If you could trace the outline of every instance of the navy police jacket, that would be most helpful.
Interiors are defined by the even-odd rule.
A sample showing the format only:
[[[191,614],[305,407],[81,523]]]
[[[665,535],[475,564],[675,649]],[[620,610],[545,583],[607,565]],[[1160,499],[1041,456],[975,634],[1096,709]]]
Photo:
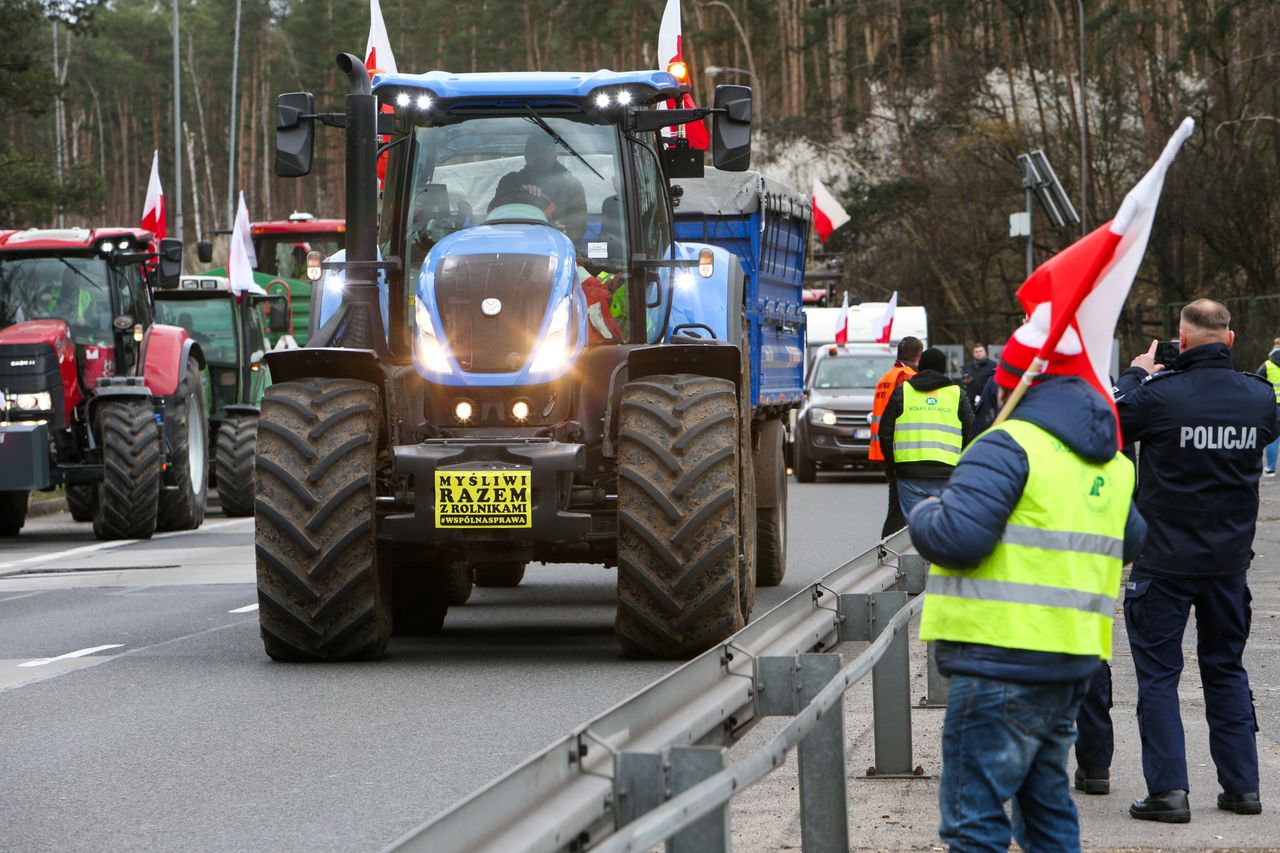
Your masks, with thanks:
[[[913,510],[907,523],[914,547],[927,559],[953,570],[974,569],[993,551],[1003,535],[1009,517],[1020,500],[1030,471],[1025,450],[1004,431],[988,431],[974,440],[963,455],[940,499],[925,500]],[[1049,376],[1031,386],[1012,414],[1014,418],[1035,424],[1054,435],[1081,457],[1099,462],[1111,459],[1117,451],[1116,418],[1104,398],[1079,377]],[[977,644],[938,641],[936,648],[938,665],[943,674],[975,676],[1007,681],[1035,683],[1076,681],[1090,677],[1099,665],[1096,657],[1004,648]],[[1124,562],[1131,562],[1141,550],[1145,534],[1143,518],[1131,505],[1125,531]]]
[[[1116,384],[1116,400],[1125,444],[1140,442],[1136,504],[1149,525],[1146,545],[1133,568],[1149,574],[1168,576],[1230,575],[1249,568],[1259,505],[1259,482],[1263,465],[1262,452],[1280,428],[1274,390],[1264,378],[1234,370],[1228,346],[1214,342],[1181,353],[1169,370],[1153,375],[1133,366],[1122,373]]]

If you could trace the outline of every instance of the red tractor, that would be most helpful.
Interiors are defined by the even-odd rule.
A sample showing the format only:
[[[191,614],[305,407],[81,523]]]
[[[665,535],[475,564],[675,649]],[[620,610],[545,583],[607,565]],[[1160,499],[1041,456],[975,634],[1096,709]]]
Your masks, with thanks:
[[[148,539],[155,530],[195,529],[203,521],[207,491],[208,445],[203,352],[184,328],[153,323],[152,288],[177,286],[181,265],[181,240],[155,240],[151,232],[135,228],[0,231],[0,536],[15,536],[24,524],[29,492],[64,485],[69,508],[76,521],[92,521],[98,539]]]

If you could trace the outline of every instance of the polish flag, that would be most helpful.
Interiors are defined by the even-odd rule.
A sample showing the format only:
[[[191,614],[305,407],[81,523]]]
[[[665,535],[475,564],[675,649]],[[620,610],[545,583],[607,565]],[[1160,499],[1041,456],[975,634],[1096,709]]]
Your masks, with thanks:
[[[683,58],[681,13],[679,0],[667,0],[660,25],[657,54],[659,62],[659,70],[670,71],[681,85],[689,86],[689,69]],[[698,121],[682,127],[691,147],[706,151],[711,143],[704,121]],[[664,108],[697,108],[691,94],[685,92],[679,100],[668,100]],[[672,129],[664,129],[664,135],[670,135]]]
[[[813,227],[818,234],[821,242],[825,243],[830,234],[850,221],[850,216],[829,190],[820,181],[815,178],[813,184],[812,196],[813,208]]]
[[[886,344],[890,343],[892,326],[896,310],[898,299],[898,293],[895,289],[880,320],[879,326],[880,330],[877,342],[882,344]]]
[[[1079,335],[1086,358],[1083,378],[1115,408],[1109,371],[1118,316],[1132,286],[1147,245],[1165,176],[1182,144],[1194,131],[1194,120],[1188,117],[1178,127],[1153,167],[1124,198],[1114,218],[1039,266],[1016,293],[1028,316],[1042,303],[1050,303],[1050,331],[1031,368],[1024,373],[1022,382],[1028,386],[1036,374],[1042,372],[1068,327]]]
[[[153,154],[153,160],[141,222],[141,228],[153,232],[157,247],[160,240],[166,237],[167,232],[166,211],[164,197],[159,174],[158,151]]]
[[[230,240],[230,249],[228,263],[228,276],[233,294],[248,293],[262,294],[266,292],[254,282],[253,271],[257,264],[257,260],[252,241],[249,218],[243,192],[241,192]]]
[[[375,73],[388,74],[397,74],[397,68],[382,14],[379,0],[370,0],[371,14],[371,23],[366,48],[365,64],[371,75]]]
[[[847,344],[848,338],[849,309],[848,296],[848,292],[845,291],[843,300],[840,311],[837,317],[835,330],[834,341],[836,344],[842,346]]]

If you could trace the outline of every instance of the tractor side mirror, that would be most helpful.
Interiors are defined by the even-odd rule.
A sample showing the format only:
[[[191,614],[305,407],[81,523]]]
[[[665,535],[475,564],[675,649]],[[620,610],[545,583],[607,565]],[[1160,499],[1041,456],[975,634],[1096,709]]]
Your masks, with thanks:
[[[201,263],[211,263],[213,256],[213,249],[212,242],[208,240],[200,240],[197,244],[197,254],[198,258]]]
[[[281,177],[300,177],[311,173],[315,131],[314,127],[315,99],[313,93],[303,92],[280,94],[277,99],[276,138],[276,174]]]
[[[160,241],[157,268],[157,285],[162,289],[172,289],[178,286],[181,273],[183,244],[181,240],[174,238],[165,238]]]
[[[715,112],[712,129],[712,148],[713,162],[716,168],[725,171],[744,171],[749,168],[751,148],[752,94],[750,87],[738,85],[723,84],[716,86],[714,108],[723,112]]]
[[[269,299],[267,306],[268,331],[273,334],[284,334],[290,331],[292,323],[292,314],[290,302],[287,297]]]

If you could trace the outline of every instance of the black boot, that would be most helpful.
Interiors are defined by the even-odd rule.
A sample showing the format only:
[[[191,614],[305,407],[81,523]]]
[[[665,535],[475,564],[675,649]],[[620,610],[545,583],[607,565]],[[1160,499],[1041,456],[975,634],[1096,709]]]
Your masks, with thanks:
[[[1078,767],[1075,772],[1075,788],[1091,795],[1103,795],[1108,794],[1110,789],[1108,768],[1088,768]]]
[[[1217,798],[1217,807],[1222,810],[1229,811],[1242,815],[1260,814],[1262,809],[1258,793],[1248,793],[1236,794],[1220,793]]]
[[[1132,802],[1129,812],[1134,819],[1173,823],[1189,823],[1191,818],[1187,794],[1185,790],[1173,790],[1151,795],[1144,799]]]

